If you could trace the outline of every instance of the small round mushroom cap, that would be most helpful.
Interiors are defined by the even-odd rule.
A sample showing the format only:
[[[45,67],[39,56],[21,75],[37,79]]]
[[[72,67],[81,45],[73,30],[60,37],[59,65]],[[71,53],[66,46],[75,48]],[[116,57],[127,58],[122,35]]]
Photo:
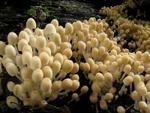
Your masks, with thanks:
[[[40,36],[44,36],[43,29],[37,28],[36,27],[34,34],[35,35]]]
[[[38,68],[39,69],[35,69],[32,74],[32,79],[34,83],[40,83],[42,81],[44,74],[43,76],[43,71],[42,70]]]
[[[32,55],[32,47],[29,45],[24,45],[22,49],[22,52],[30,52]]]
[[[17,66],[20,68],[23,66],[22,59],[22,55],[21,54],[17,54],[16,57],[15,61]]]
[[[54,42],[56,45],[60,45],[62,41],[61,42],[61,38],[59,34],[60,33],[52,33],[50,37],[50,40]]]
[[[44,48],[46,45],[46,38],[43,36],[37,36],[36,43],[36,48],[39,49]]]
[[[71,89],[73,82],[71,79],[67,78],[63,80],[62,83],[62,87],[64,90]]]
[[[18,70],[17,66],[13,63],[7,63],[6,66],[6,70],[11,77],[12,75],[12,77],[17,75],[18,74]]]
[[[96,73],[95,78],[95,80],[100,81],[98,82],[103,82],[104,80],[104,75],[101,73]]]
[[[32,30],[36,28],[36,23],[34,19],[33,18],[29,18],[26,23],[26,27]]]
[[[31,29],[27,28],[26,28],[22,31],[25,31],[29,36],[32,35],[33,35],[33,31]]]
[[[133,77],[132,76],[128,76],[124,78],[123,83],[127,86],[133,83]]]
[[[42,79],[44,80],[41,81],[41,86],[40,84],[41,91],[46,92],[50,91],[52,86],[52,82],[50,78],[46,77]]]
[[[23,39],[20,39],[22,40],[19,40],[18,45],[18,50],[21,51],[22,51],[22,50],[24,46],[24,45],[28,45],[28,44],[27,40]]]
[[[67,49],[63,49],[65,50],[61,53],[64,55],[68,57],[69,60],[72,56],[72,50],[69,48],[65,48]]]
[[[10,58],[12,58],[16,56],[16,49],[11,45],[6,45],[5,50],[5,54]]]
[[[144,101],[140,101],[138,104],[139,108],[144,111],[145,110],[147,109],[147,103]]]
[[[71,72],[71,71],[73,68],[73,62],[70,60],[65,60],[62,66],[62,70],[67,73]]]
[[[47,37],[51,35],[52,33],[56,33],[56,29],[54,25],[52,24],[47,24],[45,28],[44,29],[44,35]]]
[[[78,63],[74,63],[73,66],[72,70],[71,71],[72,74],[74,74],[78,72],[79,70],[79,64]]]
[[[56,60],[60,62],[62,65],[63,63],[63,59],[64,61],[63,55],[60,53],[56,53],[54,57],[54,61],[56,61]]]
[[[12,45],[17,44],[18,41],[18,37],[16,33],[14,32],[10,32],[7,37],[8,43]]]
[[[66,23],[65,26],[65,33],[68,34],[72,34],[74,29],[73,28],[72,24],[70,23]]]
[[[52,24],[57,28],[59,25],[59,23],[57,19],[52,19],[51,24]]]
[[[37,56],[33,56],[30,62],[30,68],[33,70],[38,69],[36,68],[41,68],[41,61],[39,57]]]
[[[30,63],[32,58],[32,54],[29,52],[23,52],[22,57],[22,63],[23,65],[27,65],[30,66]]]
[[[56,53],[57,49],[57,47],[55,43],[51,41],[47,43],[47,46],[51,49],[51,53],[54,54]]]
[[[10,81],[7,83],[7,87],[10,92],[12,92],[15,85],[16,84],[12,81]]]
[[[89,90],[88,86],[84,85],[85,86],[82,86],[80,90],[81,94],[84,94],[88,92]]]
[[[107,102],[103,99],[102,98],[99,102],[100,108],[103,110],[107,110],[108,108]]]
[[[52,84],[52,91],[55,91],[53,92],[57,91],[56,92],[59,91],[62,89],[62,81],[54,81]]]
[[[53,74],[54,76],[60,72],[61,67],[61,63],[58,61],[54,61],[51,66],[53,71]]]
[[[50,56],[51,56],[51,49],[49,47],[45,47],[41,49],[40,49],[38,53],[45,52]]]
[[[84,41],[78,41],[77,46],[80,51],[84,51],[86,49],[86,45]]]
[[[53,73],[52,70],[50,66],[45,66],[42,68],[43,74],[44,72],[44,77],[47,77],[51,79],[51,81],[53,77]]]
[[[72,84],[71,89],[72,91],[76,91],[80,86],[80,82],[77,80],[72,80]]]
[[[28,32],[22,31],[19,33],[19,40],[24,39],[25,39],[28,43],[30,39],[28,34],[26,33]]]
[[[131,70],[131,68],[132,70],[131,65],[127,64],[127,66],[126,64],[123,70],[124,72],[128,74]]]
[[[136,89],[139,94],[139,95],[143,96],[147,93],[147,89],[144,83],[142,82],[141,82],[136,85]]]
[[[99,82],[93,82],[91,86],[92,91],[95,93],[101,92],[100,91],[101,89],[98,83]]]
[[[40,60],[41,60],[42,66],[47,65],[49,62],[49,57],[48,53],[44,52],[41,52],[39,56]]]
[[[71,97],[73,100],[78,101],[79,101],[80,97],[79,97],[78,93],[73,93]]]
[[[83,27],[82,22],[81,21],[77,21],[73,23],[73,27],[75,31],[78,31],[82,29]]]
[[[126,111],[124,107],[122,106],[118,106],[117,109],[117,113],[125,113]]]
[[[6,98],[6,102],[7,106],[11,108],[12,109],[18,108],[19,107],[19,103],[17,98],[14,96],[9,96]]]
[[[16,84],[13,89],[13,94],[18,97],[21,97],[23,93],[23,89],[21,85],[20,84]]]
[[[79,75],[77,74],[73,74],[71,77],[72,80],[79,80]]]

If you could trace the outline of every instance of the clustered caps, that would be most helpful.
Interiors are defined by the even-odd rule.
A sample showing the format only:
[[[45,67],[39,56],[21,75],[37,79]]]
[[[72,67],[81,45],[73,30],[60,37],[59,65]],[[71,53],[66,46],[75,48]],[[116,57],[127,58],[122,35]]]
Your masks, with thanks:
[[[135,53],[130,53],[128,50],[124,51],[120,48],[114,40],[110,38],[106,31],[108,28],[108,24],[103,20],[96,20],[95,18],[91,18],[82,22],[78,21],[71,23],[66,23],[64,27],[60,26],[58,21],[55,19],[51,21],[51,23],[47,24],[44,29],[37,28],[36,23],[33,18],[29,18],[26,23],[26,28],[21,31],[18,36],[16,33],[12,32],[9,33],[7,38],[8,40],[8,44],[3,43],[5,42],[0,41],[0,55],[2,56],[0,62],[4,67],[8,73],[11,77],[15,77],[20,80],[20,84],[10,81],[6,84],[9,91],[13,93],[14,96],[8,96],[6,100],[7,105],[11,108],[17,108],[19,103],[18,104],[18,99],[22,101],[24,106],[46,105],[48,101],[53,101],[63,95],[65,96],[69,93],[73,93],[71,99],[77,101],[80,99],[80,96],[89,92],[90,93],[89,100],[94,104],[99,104],[100,109],[107,110],[110,102],[118,95],[126,94],[127,90],[129,90],[131,97],[135,102],[135,107],[137,107],[141,110],[145,109],[143,108],[149,109],[149,100],[150,102],[149,94],[150,90],[149,63],[150,56],[148,52],[143,53],[143,52],[138,51]],[[113,86],[115,82],[124,83],[117,95],[117,88]],[[126,111],[123,106],[118,106],[116,110],[119,113],[125,113]],[[84,77],[90,84],[81,84],[82,82],[81,78]],[[82,71],[82,74],[78,73],[78,71]],[[145,72],[145,76],[141,74]],[[130,90],[126,87],[130,86]]]

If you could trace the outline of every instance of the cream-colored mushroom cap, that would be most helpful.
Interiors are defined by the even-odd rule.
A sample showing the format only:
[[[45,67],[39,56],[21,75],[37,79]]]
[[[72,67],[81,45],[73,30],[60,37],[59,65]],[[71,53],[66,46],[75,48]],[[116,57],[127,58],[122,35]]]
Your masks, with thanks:
[[[5,54],[10,58],[12,58],[16,56],[16,49],[11,45],[6,45],[5,50]]]
[[[22,40],[19,40],[18,45],[18,50],[21,51],[22,51],[22,50],[24,46],[24,45],[28,45],[28,44],[27,40],[23,39],[20,39]]]
[[[9,96],[6,98],[6,102],[7,106],[11,108],[12,109],[18,108],[19,107],[19,103],[17,98],[14,96]]]
[[[40,83],[42,81],[44,74],[43,76],[43,71],[42,70],[38,68],[39,69],[35,69],[32,74],[32,79],[34,83]]]
[[[63,49],[65,50],[61,53],[64,55],[68,57],[69,60],[72,56],[72,50],[69,48],[65,48],[67,49]]]
[[[10,32],[7,37],[8,43],[12,45],[17,44],[18,41],[18,37],[16,33],[14,32]]]
[[[32,59],[32,54],[29,52],[23,52],[22,57],[22,64],[25,65],[30,66],[30,63]]]
[[[12,81],[10,81],[7,83],[7,87],[10,92],[12,92],[15,85],[16,84]]]
[[[73,62],[70,60],[65,60],[62,66],[62,70],[67,73],[71,72],[71,71],[73,68]]]
[[[69,89],[71,89],[73,82],[71,79],[67,78],[63,80],[62,83],[62,88],[66,90]]]
[[[42,69],[44,76],[45,77],[47,77],[51,79],[52,81],[53,76],[53,72],[50,66],[44,66]]]
[[[46,45],[46,38],[43,36],[37,36],[36,41],[36,45],[37,49],[40,49],[45,47]]]
[[[73,28],[72,24],[70,23],[66,23],[65,26],[65,33],[68,34],[72,34],[74,29]]]
[[[72,84],[71,89],[72,91],[76,91],[80,86],[80,82],[77,80],[72,80]]]
[[[42,66],[47,65],[49,62],[49,57],[48,53],[44,52],[41,52],[39,56],[40,60],[41,60]]]
[[[58,33],[52,33],[50,37],[50,40],[54,42],[56,45],[60,45],[62,41],[61,40],[60,34]]]
[[[32,30],[36,28],[36,23],[34,19],[33,18],[29,18],[26,23],[26,27]]]
[[[57,73],[58,75],[59,70],[60,72],[61,67],[61,63],[58,61],[54,61],[51,66],[53,71],[54,77]]]
[[[33,70],[38,69],[36,68],[41,68],[41,61],[39,57],[37,56],[33,56],[30,62],[30,68]]]
[[[41,81],[41,83],[40,87],[41,91],[45,92],[49,92],[50,91],[52,86],[52,82],[50,78],[46,77],[42,79],[44,80]]]
[[[57,19],[52,19],[51,24],[52,24],[56,27],[60,26],[59,25],[59,23]]]
[[[56,92],[58,91],[62,89],[62,81],[61,81],[57,80],[59,81],[54,81],[52,84],[52,91],[55,91],[53,92],[57,91]]]
[[[56,33],[56,29],[54,25],[52,24],[47,24],[45,28],[44,29],[44,35],[47,37],[51,35],[52,33]]]
[[[25,39],[28,43],[30,39],[28,34],[26,33],[28,32],[22,31],[19,33],[19,40],[24,39]]]
[[[85,85],[83,86],[82,86],[80,90],[81,94],[84,94],[88,92],[89,91],[89,87]]]
[[[117,108],[117,112],[120,113],[125,113],[126,111],[124,107],[122,106],[118,106]]]
[[[56,53],[54,57],[54,61],[59,61],[62,65],[63,63],[63,59],[64,61],[63,55],[60,53]]]
[[[6,66],[6,70],[11,77],[12,75],[12,77],[17,75],[18,74],[18,70],[17,66],[13,63],[7,63]]]

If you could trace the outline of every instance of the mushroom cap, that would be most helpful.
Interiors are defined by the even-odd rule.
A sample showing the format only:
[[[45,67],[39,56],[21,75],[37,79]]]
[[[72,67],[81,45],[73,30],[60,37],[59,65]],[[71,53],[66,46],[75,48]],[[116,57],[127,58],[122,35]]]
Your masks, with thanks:
[[[14,96],[9,96],[6,98],[6,102],[7,106],[11,108],[12,109],[18,108],[18,103],[19,105],[18,99]]]
[[[36,28],[36,23],[34,19],[33,18],[29,18],[26,23],[26,27],[32,30]]]

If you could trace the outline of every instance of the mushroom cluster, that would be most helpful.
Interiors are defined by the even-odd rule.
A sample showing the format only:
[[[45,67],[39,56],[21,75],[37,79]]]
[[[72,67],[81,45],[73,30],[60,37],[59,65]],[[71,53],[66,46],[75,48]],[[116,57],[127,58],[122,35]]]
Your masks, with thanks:
[[[123,4],[112,7],[104,7],[99,11],[107,15],[106,21],[108,20],[112,20],[113,22],[111,28],[117,34],[116,37],[119,45],[123,48],[127,48],[131,50],[132,51],[140,51],[144,52],[145,51],[149,51],[150,47],[150,38],[149,40],[150,34],[150,23],[149,21],[145,21],[138,19],[129,19],[131,18],[129,14],[128,16],[128,12],[129,12],[127,8],[130,7],[132,7],[129,5],[133,5],[131,6],[134,7],[133,4],[133,0],[127,0],[127,2],[123,3]],[[138,17],[138,14],[137,15]]]
[[[26,23],[26,28],[21,31],[18,35],[16,33],[12,32],[9,33],[7,39],[8,43],[0,41],[0,46],[1,64],[6,70],[9,75],[18,79],[21,82],[17,83],[12,81],[8,81],[7,86],[8,90],[15,96],[8,96],[6,100],[7,100],[7,105],[11,108],[18,108],[18,99],[22,102],[24,106],[36,106],[34,105],[42,106],[48,103],[48,102],[56,100],[57,98],[66,96],[71,93],[72,94],[71,99],[78,101],[80,96],[90,91],[89,99],[92,104],[98,104],[100,109],[104,110],[108,110],[108,106],[113,100],[118,98],[118,97],[126,94],[130,95],[134,102],[134,108],[145,113],[149,113],[150,105],[150,56],[149,52],[144,52],[138,51],[134,53],[129,52],[127,49],[123,51],[118,45],[116,41],[108,36],[113,36],[106,33],[109,29],[108,23],[105,22],[105,20],[91,18],[82,22],[78,21],[71,23],[66,23],[64,27],[60,25],[58,21],[54,19],[49,23],[43,29],[36,27],[36,23],[34,19],[29,18]],[[116,108],[117,113],[126,113],[126,107],[121,105]],[[82,78],[84,77],[88,82],[88,84],[83,84]],[[118,83],[123,86],[119,89],[114,85]]]

